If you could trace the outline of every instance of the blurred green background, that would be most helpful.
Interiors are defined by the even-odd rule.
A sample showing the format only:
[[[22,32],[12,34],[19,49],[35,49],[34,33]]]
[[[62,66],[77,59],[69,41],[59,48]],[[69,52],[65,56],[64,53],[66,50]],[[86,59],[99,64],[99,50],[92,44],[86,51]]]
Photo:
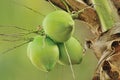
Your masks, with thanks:
[[[3,55],[0,55],[0,80],[73,80],[72,75],[70,68],[70,66],[62,66],[58,64],[55,67],[51,72],[47,73],[41,71],[34,67],[29,60],[26,54],[27,44],[25,45],[20,47]],[[35,30],[37,26],[42,24],[42,20],[43,20],[45,16],[42,16],[45,15],[46,15],[55,10],[49,3],[44,0],[13,0],[0,0],[0,25],[4,25],[6,26],[11,25],[20,26],[20,27],[32,30]],[[91,80],[93,74],[97,63],[97,61],[92,51],[87,49],[86,54],[83,59],[83,62],[79,65],[75,65],[73,66],[76,78],[76,80]],[[92,35],[89,30],[89,29],[86,28],[86,26],[89,26],[84,23],[76,20],[76,29],[74,35],[80,42],[84,45],[85,40],[91,38]],[[1,36],[0,39],[0,53],[12,47],[24,42],[25,41],[14,41],[12,42],[8,41],[8,42],[3,40],[5,39],[14,40],[14,37],[5,36]],[[17,34],[21,32],[26,32],[24,31],[10,27],[0,27],[0,33],[9,34]],[[43,15],[40,15],[18,4],[19,3],[21,3],[26,5],[38,11]],[[32,34],[31,36],[33,36]]]

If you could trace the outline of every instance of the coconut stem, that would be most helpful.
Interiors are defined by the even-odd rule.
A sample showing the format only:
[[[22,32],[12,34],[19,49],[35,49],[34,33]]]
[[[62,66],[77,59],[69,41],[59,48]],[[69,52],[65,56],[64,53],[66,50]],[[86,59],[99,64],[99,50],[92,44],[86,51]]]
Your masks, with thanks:
[[[70,66],[72,73],[73,79],[75,80],[75,75],[72,64],[71,59],[66,47],[65,42],[64,44],[65,50],[68,58],[69,64],[70,62]]]
[[[112,0],[92,0],[93,4],[95,4],[95,8],[99,17],[102,27],[103,30],[105,31],[109,29],[116,23],[120,21],[118,14],[116,9],[111,1]]]

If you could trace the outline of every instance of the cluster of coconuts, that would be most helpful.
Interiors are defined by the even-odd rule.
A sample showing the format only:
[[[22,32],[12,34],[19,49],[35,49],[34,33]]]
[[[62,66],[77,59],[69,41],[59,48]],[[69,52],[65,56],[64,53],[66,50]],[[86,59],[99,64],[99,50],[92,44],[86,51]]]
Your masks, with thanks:
[[[35,37],[33,41],[28,44],[27,53],[27,54],[33,65],[37,67],[39,69],[43,71],[47,72],[53,69],[56,63],[64,64],[69,65],[70,63],[69,59],[71,60],[71,64],[73,65],[76,64],[80,64],[82,59],[82,48],[80,44],[72,35],[74,31],[74,21],[69,13],[66,12],[61,10],[59,10],[51,13],[46,16],[43,21],[43,25],[42,25],[45,32],[46,36],[42,36],[40,35]],[[69,58],[68,60],[68,56],[69,54]]]

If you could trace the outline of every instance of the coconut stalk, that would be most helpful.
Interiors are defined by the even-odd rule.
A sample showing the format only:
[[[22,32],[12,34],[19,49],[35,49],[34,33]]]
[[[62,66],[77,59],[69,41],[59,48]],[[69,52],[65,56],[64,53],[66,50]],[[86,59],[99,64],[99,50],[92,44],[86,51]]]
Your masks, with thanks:
[[[100,20],[103,30],[105,31],[109,29],[116,23],[120,21],[119,18],[119,14],[118,16],[117,10],[111,1],[112,0],[92,0],[92,1],[95,6],[95,10],[96,10]]]

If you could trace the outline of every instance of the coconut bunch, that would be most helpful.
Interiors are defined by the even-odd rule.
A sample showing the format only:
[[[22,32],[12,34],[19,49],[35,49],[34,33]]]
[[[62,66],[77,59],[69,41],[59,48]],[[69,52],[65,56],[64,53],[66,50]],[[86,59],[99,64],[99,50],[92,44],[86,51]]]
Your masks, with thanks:
[[[75,25],[74,21],[72,17],[69,13],[66,12],[61,10],[58,10],[51,13],[50,13],[44,18],[42,26],[43,26],[43,30],[45,31],[45,35],[39,35],[35,37],[34,36],[34,40],[28,44],[27,54],[29,58],[33,65],[37,67],[39,69],[46,72],[50,71],[55,67],[56,63],[59,63],[63,65],[68,65],[72,64],[72,65],[76,64],[80,64],[82,59],[83,48],[82,47],[77,39],[72,36],[74,32]]]

